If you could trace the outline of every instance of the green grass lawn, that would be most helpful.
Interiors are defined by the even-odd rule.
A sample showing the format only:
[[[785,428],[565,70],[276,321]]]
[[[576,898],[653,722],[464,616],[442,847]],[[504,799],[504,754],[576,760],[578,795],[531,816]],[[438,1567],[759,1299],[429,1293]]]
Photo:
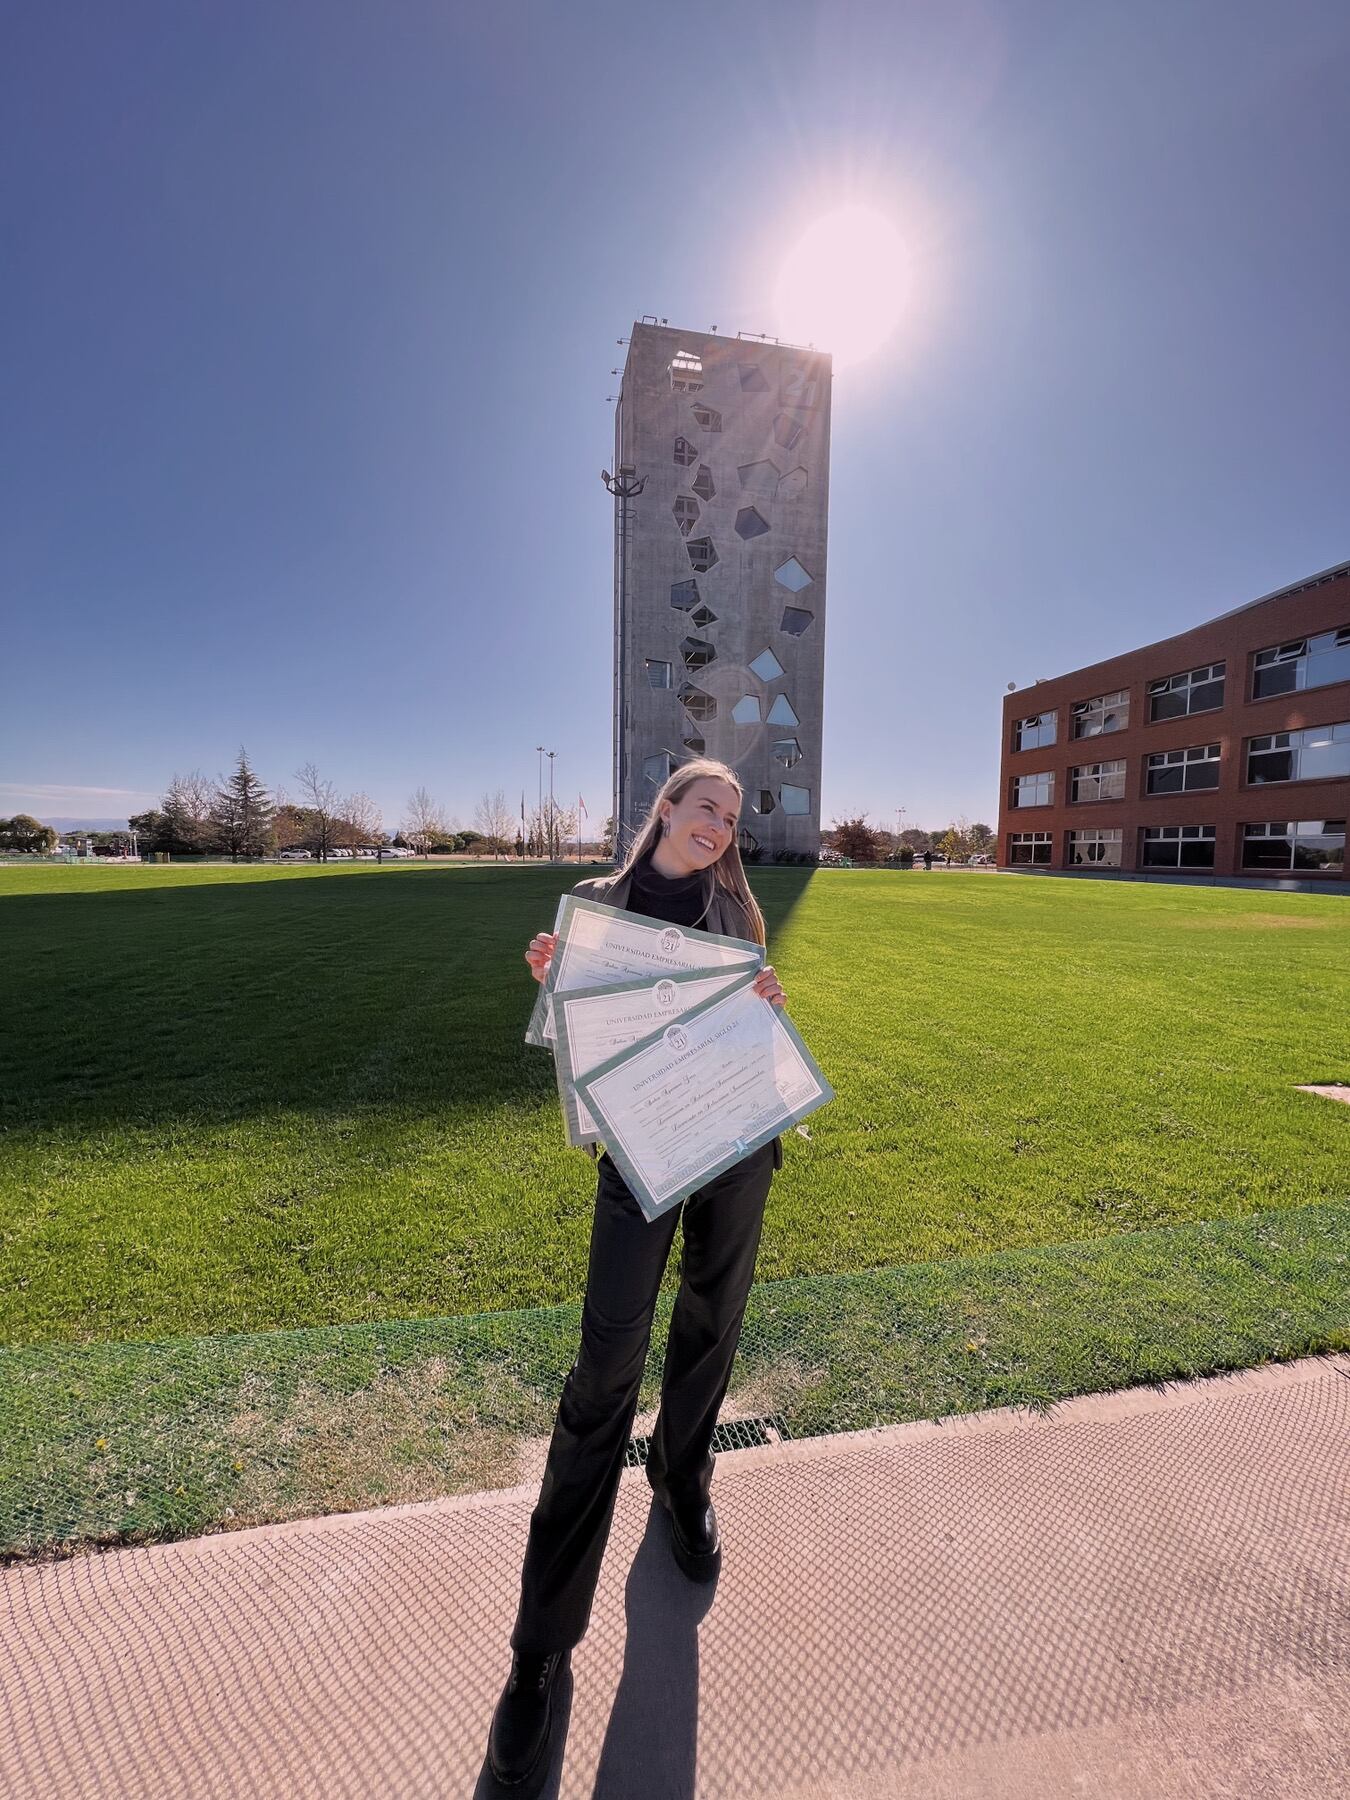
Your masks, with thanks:
[[[591,1159],[563,1145],[550,1057],[521,1041],[534,990],[522,953],[579,870],[401,867],[0,870],[0,1525],[0,1557],[52,1553],[514,1482],[520,1437],[545,1435],[575,1350],[594,1187]],[[1350,1345],[1350,1110],[1293,1086],[1350,1079],[1350,901],[1342,897],[961,874],[753,870],[791,1012],[838,1091],[775,1181],[730,1399],[738,1416],[774,1412],[799,1434],[1062,1396]],[[678,1258],[670,1259],[640,1403],[654,1407]]]
[[[563,1145],[550,1057],[521,1041],[534,990],[522,950],[579,871],[405,866],[397,869],[159,868],[0,870],[0,970],[6,1002],[0,1065],[0,1284],[6,1342],[145,1338],[476,1312],[574,1301],[583,1290],[594,1175],[591,1159]],[[792,1134],[768,1207],[759,1280],[943,1260],[1345,1199],[1350,1187],[1350,1110],[1294,1090],[1294,1083],[1350,1080],[1350,903],[1343,897],[964,875],[764,868],[753,873],[792,1014],[838,1092],[804,1139]]]

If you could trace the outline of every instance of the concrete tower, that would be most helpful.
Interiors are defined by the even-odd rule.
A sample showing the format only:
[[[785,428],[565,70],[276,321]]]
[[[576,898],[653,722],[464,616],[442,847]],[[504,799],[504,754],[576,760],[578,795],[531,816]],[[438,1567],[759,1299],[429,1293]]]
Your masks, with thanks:
[[[707,754],[732,765],[743,783],[742,844],[757,843],[765,854],[818,849],[822,714],[831,369],[828,355],[771,342],[681,331],[646,320],[633,326],[616,413],[615,476],[635,497],[616,497],[614,786],[617,854],[623,855],[669,769],[694,755]]]

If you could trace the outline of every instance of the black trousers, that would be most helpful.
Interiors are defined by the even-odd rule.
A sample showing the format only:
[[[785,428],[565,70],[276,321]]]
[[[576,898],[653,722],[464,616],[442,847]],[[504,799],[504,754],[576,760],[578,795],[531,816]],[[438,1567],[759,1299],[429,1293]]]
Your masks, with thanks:
[[[782,1152],[777,1141],[763,1146],[655,1221],[648,1222],[611,1159],[601,1155],[578,1356],[565,1380],[538,1501],[531,1519],[511,1648],[534,1656],[574,1647],[586,1633],[648,1352],[653,1312],[678,1220],[683,1219],[681,1280],[669,1327],[658,1416],[646,1466],[650,1485],[679,1499],[708,1499],[714,1464],[711,1441],[731,1373],[753,1275],[768,1191]]]

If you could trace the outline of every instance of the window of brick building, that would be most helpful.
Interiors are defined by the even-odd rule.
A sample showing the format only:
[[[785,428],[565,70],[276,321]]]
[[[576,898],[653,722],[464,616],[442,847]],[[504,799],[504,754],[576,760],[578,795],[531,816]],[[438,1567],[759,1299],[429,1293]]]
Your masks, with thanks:
[[[1216,743],[1147,755],[1146,761],[1146,793],[1151,794],[1167,794],[1218,787],[1220,778],[1220,745]]]

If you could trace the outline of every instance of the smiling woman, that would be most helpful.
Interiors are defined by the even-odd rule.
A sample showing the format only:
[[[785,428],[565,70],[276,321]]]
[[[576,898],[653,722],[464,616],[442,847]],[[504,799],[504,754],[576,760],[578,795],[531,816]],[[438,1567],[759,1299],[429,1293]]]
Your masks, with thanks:
[[[852,203],[821,216],[805,231],[782,265],[776,287],[776,306],[783,336],[830,351],[837,369],[860,362],[880,349],[893,334],[908,304],[911,261],[894,222],[871,207]]]

